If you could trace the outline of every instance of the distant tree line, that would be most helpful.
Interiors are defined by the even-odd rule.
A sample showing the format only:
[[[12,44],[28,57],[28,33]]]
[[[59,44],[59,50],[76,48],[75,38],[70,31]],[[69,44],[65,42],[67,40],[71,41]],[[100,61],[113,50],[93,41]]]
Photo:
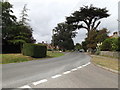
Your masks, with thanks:
[[[26,8],[26,4],[23,8],[20,19],[21,20],[17,21],[17,17],[14,15],[13,15],[14,13],[12,9],[13,7],[10,3],[5,1],[6,2],[1,1],[3,2],[0,2],[0,6],[2,6],[2,12],[0,16],[1,19],[2,17],[2,24],[0,26],[2,26],[2,49],[3,53],[12,53],[21,52],[22,45],[25,43],[34,43],[36,41],[33,37],[32,34],[33,30],[32,29],[27,22],[28,20],[27,18],[28,14],[27,16],[27,11],[28,9]]]

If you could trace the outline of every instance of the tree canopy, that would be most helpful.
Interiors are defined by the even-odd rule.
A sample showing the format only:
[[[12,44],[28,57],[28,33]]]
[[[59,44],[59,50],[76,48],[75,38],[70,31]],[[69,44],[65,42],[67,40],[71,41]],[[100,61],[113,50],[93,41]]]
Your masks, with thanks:
[[[29,24],[26,22],[29,21],[27,11],[30,9],[27,9],[27,4],[25,4],[22,11],[21,12],[20,20],[19,23],[25,25]]]
[[[75,32],[76,27],[71,24],[64,23],[60,23],[57,25],[58,26],[53,29],[54,33],[55,32],[53,36],[53,40],[52,43],[56,46],[58,46],[63,49],[70,50],[74,48],[74,43],[72,39],[73,38],[76,36],[76,30]]]
[[[91,6],[87,6],[81,7],[79,11],[75,11],[74,14],[73,12],[71,16],[67,17],[66,18],[67,21],[65,21],[69,24],[71,24],[71,23],[75,25],[77,25],[77,27],[78,29],[83,28],[87,30],[88,32],[88,38],[89,36],[89,32],[92,30],[97,30],[97,28],[100,24],[101,23],[100,19],[105,18],[107,18],[109,16],[108,12],[109,11],[105,9],[107,8],[101,8],[93,7],[93,5],[89,5]]]
[[[108,38],[108,33],[109,33],[107,29],[105,28],[104,28],[100,30],[92,30],[90,31],[90,35],[88,39],[88,37],[86,38],[84,44],[86,41],[86,44],[87,42],[86,47],[84,45],[83,47],[85,47],[85,49],[91,48],[91,49],[95,50],[97,48],[97,44],[100,43],[101,43],[106,39]]]
[[[81,49],[82,49],[82,45],[80,43],[76,43],[75,48],[74,49],[78,51]]]
[[[23,43],[34,43],[35,41],[35,40],[32,35],[32,31],[33,31],[31,27],[30,26],[25,24],[24,21],[25,23],[25,19],[23,16],[24,20],[22,23],[18,22],[17,23],[17,18],[14,14],[13,16],[14,13],[12,9],[13,7],[10,3],[5,1],[6,2],[1,1],[3,2],[0,2],[0,4],[2,7],[2,15],[0,15],[0,18],[2,18],[2,42],[3,46],[10,46],[8,45],[17,46],[15,45],[21,46]],[[24,13],[25,14],[24,16],[28,15],[25,13]],[[20,48],[22,47],[18,47]]]

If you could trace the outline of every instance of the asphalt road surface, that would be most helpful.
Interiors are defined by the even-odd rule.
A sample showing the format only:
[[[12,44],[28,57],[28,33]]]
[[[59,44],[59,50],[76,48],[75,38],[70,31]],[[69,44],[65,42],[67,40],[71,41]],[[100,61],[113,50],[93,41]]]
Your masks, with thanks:
[[[94,66],[96,65],[91,64],[87,66],[72,72],[68,74],[61,74],[62,76],[52,79],[53,78],[48,79],[48,81],[46,82],[35,85],[32,85],[31,83],[30,87],[33,88],[118,88],[118,75],[114,73],[107,71],[101,68]]]
[[[63,56],[56,58],[47,59],[31,61],[27,62],[18,63],[8,64],[4,64],[2,67],[2,84],[3,88],[17,88],[23,86],[21,87],[30,88],[53,88],[57,87],[62,88],[84,88],[93,88],[97,87],[106,88],[106,87],[117,88],[118,84],[117,82],[118,78],[117,74],[115,74],[113,73],[97,67],[91,64],[87,66],[84,65],[90,62],[91,57],[83,53],[75,52],[71,52],[73,53],[69,53],[64,56]],[[81,66],[85,66],[81,68],[76,70],[74,69]],[[66,71],[70,71],[71,69],[71,73],[67,72]],[[45,82],[43,83],[40,82]],[[66,72],[66,74],[64,73]],[[46,80],[48,81],[45,81]]]
[[[50,77],[59,73],[61,73],[65,71],[69,70],[75,67],[85,64],[90,61],[90,57],[87,55],[81,53],[75,52],[71,53],[69,53],[64,56],[63,56],[56,58],[46,59],[42,60],[38,60],[26,62],[19,63],[7,64],[3,64],[2,69],[2,84],[3,88],[14,88],[22,86],[38,80],[45,78]]]

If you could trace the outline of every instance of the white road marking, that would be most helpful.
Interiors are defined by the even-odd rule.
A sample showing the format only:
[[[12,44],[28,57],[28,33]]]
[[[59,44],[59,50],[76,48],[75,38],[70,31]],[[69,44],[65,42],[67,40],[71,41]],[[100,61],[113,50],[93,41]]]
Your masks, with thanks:
[[[81,66],[83,67],[88,66],[85,64],[83,65]]]
[[[36,82],[33,82],[33,85],[37,85],[41,83],[47,82],[49,80],[46,79],[41,80]]]
[[[84,67],[90,64],[90,62],[86,63],[88,64],[81,65]]]
[[[78,69],[76,68],[75,68],[70,71],[76,71]]]
[[[91,62],[88,62],[87,65],[91,64]]]
[[[90,62],[88,62],[88,63],[78,67],[76,68],[78,69],[82,68],[92,63]]]
[[[67,71],[62,74],[67,74],[71,72],[72,71]]]
[[[61,76],[63,76],[59,74],[59,75],[52,76],[51,78],[56,78]]]
[[[19,87],[20,88],[32,88],[28,85],[23,85],[25,86]]]
[[[75,71],[78,69],[82,68],[92,63],[90,62],[88,62],[88,63],[78,67],[73,69],[70,71],[67,71],[62,74],[67,74],[71,72],[71,71]],[[33,85],[37,85],[41,83],[43,83],[49,81],[46,79],[41,80],[36,82],[33,82]],[[32,88],[28,85],[23,85],[25,86],[19,87],[20,88]],[[56,78],[61,76],[63,76],[59,74],[57,75],[50,77],[52,78]]]
[[[76,68],[78,68],[79,69],[83,67],[80,66]]]

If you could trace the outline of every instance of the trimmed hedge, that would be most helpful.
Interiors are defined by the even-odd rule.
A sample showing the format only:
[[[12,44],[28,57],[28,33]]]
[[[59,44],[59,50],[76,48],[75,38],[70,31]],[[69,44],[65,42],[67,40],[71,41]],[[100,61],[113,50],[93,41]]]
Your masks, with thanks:
[[[27,43],[23,45],[23,50],[22,51],[23,55],[29,56],[37,58],[44,57],[46,57],[47,49],[48,48],[44,45],[38,44],[33,44]]]

